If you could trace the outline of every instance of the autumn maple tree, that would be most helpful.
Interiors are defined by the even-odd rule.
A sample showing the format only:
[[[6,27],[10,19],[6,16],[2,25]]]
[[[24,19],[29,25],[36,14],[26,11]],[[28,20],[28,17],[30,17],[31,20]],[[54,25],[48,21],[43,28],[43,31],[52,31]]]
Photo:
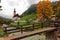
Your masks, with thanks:
[[[39,18],[43,17],[46,18],[50,18],[53,14],[54,13],[52,3],[49,1],[45,1],[47,0],[43,1],[40,1],[37,5],[37,17]]]

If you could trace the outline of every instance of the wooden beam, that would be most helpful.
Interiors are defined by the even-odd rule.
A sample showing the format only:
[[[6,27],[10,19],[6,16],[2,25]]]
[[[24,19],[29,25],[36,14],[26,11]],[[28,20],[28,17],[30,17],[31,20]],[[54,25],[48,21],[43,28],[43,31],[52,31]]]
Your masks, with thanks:
[[[55,30],[53,31],[46,32],[46,36],[45,34],[46,37],[46,40],[57,40],[57,32]]]

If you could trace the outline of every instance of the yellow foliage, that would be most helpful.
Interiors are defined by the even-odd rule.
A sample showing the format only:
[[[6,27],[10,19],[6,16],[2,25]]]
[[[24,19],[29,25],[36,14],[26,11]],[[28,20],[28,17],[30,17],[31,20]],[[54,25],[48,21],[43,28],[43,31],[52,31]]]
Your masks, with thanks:
[[[38,18],[43,16],[47,16],[49,18],[52,16],[54,12],[53,11],[52,3],[49,1],[40,1],[37,5],[37,16]]]

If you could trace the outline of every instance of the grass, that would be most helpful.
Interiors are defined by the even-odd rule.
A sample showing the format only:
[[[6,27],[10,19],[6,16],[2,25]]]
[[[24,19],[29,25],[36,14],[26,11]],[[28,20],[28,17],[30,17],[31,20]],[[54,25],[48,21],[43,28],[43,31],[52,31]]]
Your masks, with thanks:
[[[4,37],[5,36],[2,28],[0,26],[0,37]]]
[[[31,24],[29,23],[23,22],[19,22],[19,27],[20,26],[23,26]],[[18,23],[16,22],[15,22],[10,25],[14,26],[18,26]]]
[[[15,23],[9,24],[14,27],[23,26],[23,28],[32,27],[33,27],[33,25],[34,23],[34,27],[38,29],[38,28],[42,28],[47,26],[48,24],[47,23],[43,23],[43,27],[41,27],[42,25],[38,23],[34,22],[28,22],[30,23],[26,22],[19,22],[19,26],[17,22],[13,22]]]
[[[36,25],[40,26],[40,24],[33,22],[28,22],[30,23],[26,22],[19,22],[19,27],[20,26],[32,26],[34,23],[35,27]],[[13,26],[18,26],[18,23],[17,22],[15,22],[9,25]]]
[[[36,18],[36,14],[32,13],[32,14],[22,17],[21,20],[29,20],[30,19],[35,20]]]

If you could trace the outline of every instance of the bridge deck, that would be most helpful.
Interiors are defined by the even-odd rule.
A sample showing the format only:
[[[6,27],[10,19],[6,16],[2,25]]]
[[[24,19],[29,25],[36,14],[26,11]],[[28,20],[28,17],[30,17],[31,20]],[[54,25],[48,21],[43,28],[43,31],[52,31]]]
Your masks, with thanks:
[[[36,34],[43,32],[52,31],[56,29],[55,27],[48,27],[50,28],[45,28],[38,30],[30,31],[25,33],[12,36],[4,37],[5,38],[0,38],[0,40],[2,39],[3,40],[8,40],[20,38],[20,39],[26,37]]]

